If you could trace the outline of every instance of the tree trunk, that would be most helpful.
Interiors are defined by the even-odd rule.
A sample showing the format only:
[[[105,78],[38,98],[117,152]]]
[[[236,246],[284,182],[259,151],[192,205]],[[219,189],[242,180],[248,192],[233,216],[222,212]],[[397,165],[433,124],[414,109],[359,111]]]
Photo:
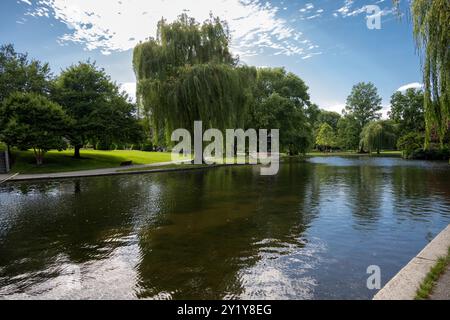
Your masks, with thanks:
[[[10,168],[12,167],[14,160],[12,156],[11,148],[9,144],[7,144],[7,151],[9,159],[9,162]]]
[[[80,159],[81,158],[80,151],[80,150],[82,146],[79,145],[74,147],[75,148],[74,153],[74,158]]]
[[[44,152],[42,150],[38,149],[34,149],[34,152],[37,166],[41,166],[43,163],[43,158]]]

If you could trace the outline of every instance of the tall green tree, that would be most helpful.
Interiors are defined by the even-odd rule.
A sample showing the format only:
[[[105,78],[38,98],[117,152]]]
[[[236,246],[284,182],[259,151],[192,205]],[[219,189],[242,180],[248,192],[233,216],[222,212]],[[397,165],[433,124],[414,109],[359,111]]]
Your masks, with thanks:
[[[31,61],[26,54],[16,52],[12,44],[9,44],[0,46],[0,104],[13,93],[16,92],[32,92],[47,95],[50,91],[52,76],[49,65],[33,59]]]
[[[329,150],[336,146],[336,135],[334,129],[327,123],[322,123],[319,128],[318,131],[316,139],[316,143],[319,147],[320,148],[324,150]]]
[[[353,116],[356,121],[358,132],[358,137],[365,125],[374,120],[379,120],[381,116],[382,104],[381,106],[382,98],[378,94],[377,89],[373,83],[361,82],[353,86],[351,93],[348,97],[347,100],[344,112]]]
[[[257,129],[280,129],[280,145],[283,150],[291,154],[305,153],[311,145],[312,141],[312,130],[306,110],[309,104],[309,99],[308,88],[302,79],[292,73],[288,73],[282,68],[259,68],[256,81],[253,91],[253,102],[250,108],[249,118],[246,127]]]
[[[133,120],[135,111],[134,107],[128,102],[128,98],[110,78],[103,69],[98,68],[95,64],[88,61],[79,63],[71,66],[62,72],[55,82],[52,94],[53,99],[61,105],[70,117],[74,120],[72,126],[67,129],[66,136],[75,150],[73,155],[77,158],[80,158],[80,149],[89,142],[94,143],[102,139],[111,141],[118,140],[123,140],[129,130],[128,124],[138,120]]]
[[[422,90],[408,89],[405,93],[397,91],[391,96],[391,109],[389,113],[389,118],[399,125],[399,129],[401,136],[410,132],[425,132],[424,101],[424,95]]]
[[[70,119],[60,106],[41,95],[33,93],[22,93],[18,92],[10,95],[0,107],[0,138],[9,145],[25,149],[33,149],[37,165],[42,165],[45,152],[51,149],[63,149],[67,143],[62,139],[66,129],[70,124]]]
[[[338,113],[333,111],[322,110],[321,109],[317,119],[317,123],[321,124],[326,123],[334,129],[332,130],[337,130],[337,125],[341,117],[342,116]]]
[[[50,89],[51,85],[52,76],[49,65],[34,59],[30,60],[27,54],[17,52],[12,44],[7,44],[0,46],[0,105],[13,93],[18,92],[32,92],[47,95]],[[10,152],[10,147],[8,144],[8,152]]]
[[[310,103],[306,108],[305,112],[308,119],[309,123],[312,128],[315,128],[317,123],[318,123],[320,114],[321,114],[321,110],[318,105],[314,103]]]
[[[230,35],[226,23],[213,17],[201,24],[184,14],[177,20],[169,25],[164,19],[158,22],[157,37],[136,46],[133,55],[133,65],[137,80],[137,95],[138,103],[143,112],[152,124],[153,138],[157,143],[162,129],[165,133],[165,141],[170,143],[170,133],[176,128],[185,128],[192,131],[194,122],[201,119],[205,128],[215,127],[220,129],[238,127],[242,127],[245,123],[251,101],[251,85],[256,77],[256,69],[244,66],[237,66],[237,60],[231,54],[229,50]]]
[[[375,151],[379,154],[382,149],[391,149],[395,148],[397,139],[396,138],[396,131],[394,126],[391,121],[381,120],[379,121],[373,121],[367,124],[363,129],[361,135],[361,139],[360,144],[362,149],[370,153]]]
[[[359,126],[355,117],[351,114],[347,114],[342,117],[338,122],[337,129],[337,144],[341,149],[346,150],[357,150],[359,146],[360,138],[360,132]]]

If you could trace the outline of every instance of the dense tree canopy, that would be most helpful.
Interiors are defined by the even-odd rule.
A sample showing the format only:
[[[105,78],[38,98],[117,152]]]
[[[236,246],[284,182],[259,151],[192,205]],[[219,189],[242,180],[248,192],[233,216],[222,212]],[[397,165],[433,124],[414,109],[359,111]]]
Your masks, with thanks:
[[[112,141],[117,140],[121,141],[127,138],[130,134],[130,127],[139,130],[134,115],[135,109],[133,105],[129,103],[128,98],[125,94],[121,93],[118,87],[102,69],[97,68],[95,64],[88,62],[81,62],[64,70],[56,80],[52,94],[53,99],[61,105],[67,113],[74,121],[72,126],[67,129],[66,136],[75,150],[75,157],[80,157],[80,149],[89,141],[94,144],[100,140]]]
[[[381,120],[379,121],[374,121],[367,124],[363,129],[361,135],[361,139],[360,144],[362,149],[370,153],[374,151],[378,153],[383,149],[394,149],[396,146],[396,131],[393,125],[390,121]]]
[[[337,127],[338,127],[337,132],[337,143],[340,148],[344,150],[357,150],[359,145],[360,140],[359,138],[360,134],[360,130],[356,119],[351,113],[342,117],[339,121]]]
[[[256,77],[256,69],[243,66],[237,66],[237,60],[229,53],[229,34],[226,23],[216,18],[211,18],[202,24],[197,23],[194,19],[182,14],[176,22],[169,24],[163,19],[158,24],[157,38],[138,44],[134,50],[133,64],[138,84],[137,94],[139,104],[147,118],[151,121],[154,132],[153,139],[157,141],[160,137],[160,130],[166,131],[166,141],[169,140],[170,134],[174,129],[181,128],[192,130],[194,121],[202,120],[205,128],[215,127],[220,129],[242,127],[245,123],[251,99],[250,87]]]
[[[391,109],[389,113],[389,118],[399,125],[399,130],[401,135],[411,132],[425,132],[424,103],[424,98],[423,91],[414,89],[407,89],[405,93],[398,91],[394,93],[391,98]]]
[[[35,154],[36,161],[38,165],[42,165],[45,152],[51,149],[63,149],[67,143],[62,139],[66,129],[70,124],[70,118],[66,115],[61,106],[57,105],[41,95],[33,93],[21,93],[17,92],[10,95],[1,106],[0,111],[0,138],[9,145],[18,147],[22,149],[33,149]]]
[[[352,90],[349,96],[348,96],[345,108],[345,112],[348,114],[353,114],[357,122],[361,129],[368,123],[373,120],[378,120],[381,116],[380,112],[382,108],[381,104],[382,100],[378,94],[377,89],[373,83],[368,83],[362,82],[353,86]]]
[[[283,68],[258,68],[256,83],[253,88],[253,103],[250,108],[249,118],[246,127],[257,129],[280,129],[280,144],[281,148],[291,154],[305,153],[312,143],[312,132],[306,112],[306,108],[309,103],[309,99],[308,88],[303,81],[297,76],[291,73],[287,73]]]
[[[37,60],[29,60],[27,54],[22,54],[15,51],[14,47],[10,44],[0,46],[0,103],[10,96],[9,95],[15,92],[33,92],[45,95],[49,93],[51,82],[51,76],[50,69],[47,63],[42,63]]]
[[[345,114],[349,114],[355,119],[358,132],[358,136],[366,125],[371,121],[380,119],[381,115],[382,105],[381,106],[382,98],[378,94],[377,87],[372,83],[361,82],[353,86],[351,93],[348,97],[345,108]]]
[[[320,124],[326,123],[327,124],[333,128],[333,130],[336,130],[337,128],[338,123],[341,117],[342,116],[338,113],[333,111],[321,110],[319,114],[317,119],[317,123]]]
[[[320,125],[316,138],[316,143],[321,149],[328,150],[336,146],[336,137],[335,132],[332,126],[325,122]]]

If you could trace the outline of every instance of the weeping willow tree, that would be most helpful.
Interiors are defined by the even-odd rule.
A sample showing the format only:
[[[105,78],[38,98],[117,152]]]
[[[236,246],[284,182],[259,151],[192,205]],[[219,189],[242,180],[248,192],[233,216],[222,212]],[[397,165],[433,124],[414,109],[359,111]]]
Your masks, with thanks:
[[[382,121],[374,121],[367,124],[363,129],[361,133],[361,139],[360,144],[360,148],[370,153],[375,151],[379,154],[382,149],[391,149],[395,148],[396,138],[395,129],[393,125],[388,121],[380,120]]]
[[[424,86],[425,95],[424,99],[426,124],[426,137],[425,148],[429,147],[430,138],[433,131],[437,133],[442,148],[444,143],[444,138],[448,130],[450,118],[450,55],[449,51],[450,45],[450,0],[413,0],[411,3],[411,16],[413,23],[413,29],[417,47],[422,56],[423,62]],[[400,0],[393,0],[398,7]]]
[[[229,50],[230,35],[226,23],[217,18],[212,17],[201,25],[183,13],[175,22],[168,24],[165,20],[161,20],[158,25],[156,38],[137,45],[134,50],[133,59],[133,65],[137,80],[137,96],[138,102],[146,118],[150,121],[153,132],[153,139],[155,143],[161,142],[161,131],[166,132],[163,136],[165,142],[170,143],[170,135],[173,130],[179,128],[186,128],[192,132],[194,121],[201,120],[205,128],[241,128],[245,123],[251,99],[251,90],[250,86],[256,77],[256,69],[244,66],[239,66],[237,59],[233,57]]]

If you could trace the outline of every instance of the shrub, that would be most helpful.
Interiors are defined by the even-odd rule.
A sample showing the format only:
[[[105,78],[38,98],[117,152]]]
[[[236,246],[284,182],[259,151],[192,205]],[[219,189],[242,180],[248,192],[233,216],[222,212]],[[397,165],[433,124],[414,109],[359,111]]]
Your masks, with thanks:
[[[141,151],[149,151],[147,152],[153,151],[153,144],[148,142],[146,143],[144,143],[141,147]]]
[[[409,159],[413,158],[413,156],[416,150],[421,150],[424,144],[424,135],[416,132],[411,132],[399,138],[397,142],[397,149],[403,151],[403,157],[407,159]]]

